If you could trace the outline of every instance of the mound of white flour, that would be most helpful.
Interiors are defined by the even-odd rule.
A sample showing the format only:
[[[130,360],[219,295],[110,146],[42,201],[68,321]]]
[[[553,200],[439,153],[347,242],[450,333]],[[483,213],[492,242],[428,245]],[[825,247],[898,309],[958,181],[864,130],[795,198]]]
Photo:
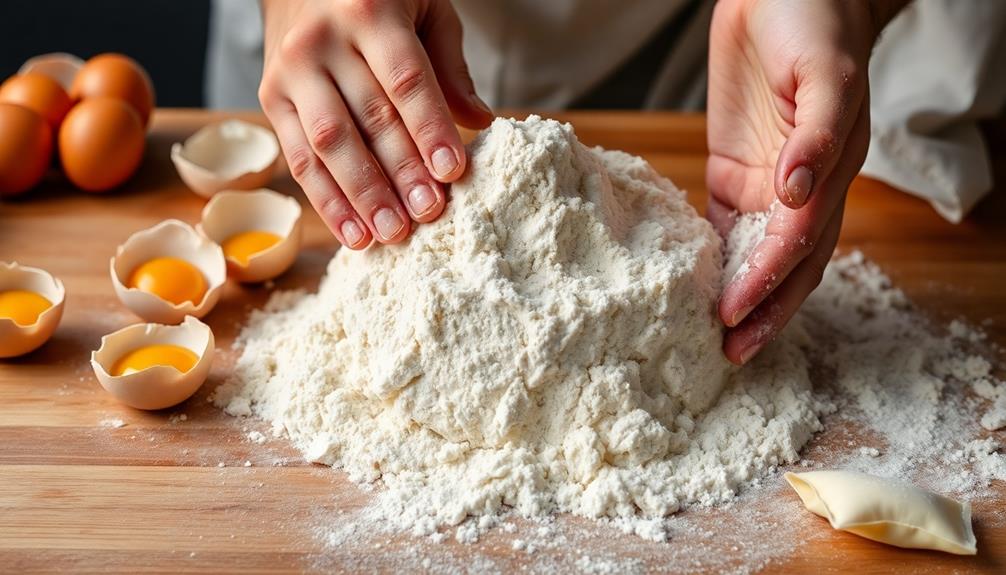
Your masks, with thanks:
[[[311,460],[345,469],[356,482],[381,481],[380,509],[394,526],[422,533],[509,508],[529,517],[558,511],[633,521],[639,534],[660,539],[645,518],[664,517],[684,504],[721,502],[770,467],[798,459],[798,450],[820,426],[798,334],[776,343],[737,379],[721,354],[722,329],[714,314],[723,268],[720,240],[686,202],[685,195],[638,157],[581,146],[569,126],[531,116],[526,121],[498,120],[472,144],[469,176],[453,186],[451,204],[438,222],[421,226],[407,244],[359,251],[339,250],[317,294],[278,293],[263,311],[254,313],[238,341],[244,347],[232,380],[217,390],[216,401],[234,415],[258,415],[289,436]]]

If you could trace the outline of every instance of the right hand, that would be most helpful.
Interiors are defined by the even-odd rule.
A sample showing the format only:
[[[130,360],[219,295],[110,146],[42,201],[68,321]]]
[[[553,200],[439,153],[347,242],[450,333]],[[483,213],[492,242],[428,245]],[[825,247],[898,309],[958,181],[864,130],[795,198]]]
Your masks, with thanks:
[[[490,123],[493,113],[477,96],[462,53],[460,23],[449,0],[262,0],[266,50],[259,99],[278,136],[293,177],[302,186],[315,209],[342,244],[355,250],[367,247],[373,238],[388,245],[406,239],[414,221],[421,224],[438,218],[446,204],[444,185],[459,179],[466,169],[466,152],[454,120],[465,127],[482,128]]]

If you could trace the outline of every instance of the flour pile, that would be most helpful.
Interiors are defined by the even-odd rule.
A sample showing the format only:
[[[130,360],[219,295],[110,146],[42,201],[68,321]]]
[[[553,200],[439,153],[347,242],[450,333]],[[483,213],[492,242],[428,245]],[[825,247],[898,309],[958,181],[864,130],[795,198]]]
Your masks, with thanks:
[[[797,327],[737,376],[721,354],[722,329],[714,314],[723,270],[721,241],[686,202],[685,195],[638,157],[580,145],[570,126],[532,116],[524,121],[498,119],[472,143],[469,176],[453,186],[451,204],[438,222],[421,226],[407,244],[357,252],[339,250],[317,294],[278,293],[262,311],[253,313],[238,342],[244,348],[232,380],[218,389],[215,401],[233,415],[258,415],[289,436],[309,459],[344,469],[355,482],[382,482],[378,506],[389,525],[424,535],[474,516],[489,518],[506,508],[530,518],[560,511],[591,517],[615,518],[647,538],[663,538],[657,519],[692,503],[711,504],[731,499],[738,489],[777,465],[798,460],[798,449],[818,430],[824,405],[814,398]],[[458,530],[458,539],[473,540],[478,532]]]

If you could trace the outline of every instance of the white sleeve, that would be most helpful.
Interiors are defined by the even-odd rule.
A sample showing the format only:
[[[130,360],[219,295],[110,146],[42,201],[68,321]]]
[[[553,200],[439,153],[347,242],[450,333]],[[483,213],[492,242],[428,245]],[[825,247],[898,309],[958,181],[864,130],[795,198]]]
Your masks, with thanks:
[[[1002,65],[1006,58],[1006,3],[1001,0],[915,0],[892,21],[878,42],[870,66],[872,130],[870,148],[862,173],[929,201],[944,218],[957,223],[992,186],[992,173],[986,148],[977,124],[979,120],[997,115],[1006,101],[1006,74]]]

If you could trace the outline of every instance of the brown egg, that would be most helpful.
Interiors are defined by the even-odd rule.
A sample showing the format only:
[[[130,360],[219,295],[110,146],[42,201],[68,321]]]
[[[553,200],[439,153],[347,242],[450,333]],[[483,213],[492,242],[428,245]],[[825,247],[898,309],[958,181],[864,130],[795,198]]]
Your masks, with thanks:
[[[142,160],[145,144],[145,131],[138,114],[126,103],[115,98],[100,97],[84,100],[72,108],[60,128],[58,142],[60,160],[67,178],[76,186],[86,191],[97,192],[107,191],[125,182],[136,170]]]
[[[45,75],[37,73],[29,73],[11,77],[0,86],[0,102],[6,102],[18,104],[33,110],[43,116],[54,130],[58,129],[59,125],[71,107],[70,97],[57,81]]]
[[[109,53],[96,56],[88,60],[76,75],[70,91],[71,98],[75,101],[98,97],[111,97],[126,101],[136,110],[145,128],[155,104],[154,90],[148,74],[135,60],[120,54]]]
[[[23,193],[38,184],[43,177],[51,161],[53,144],[52,130],[44,118],[32,110],[16,104],[8,103],[0,103],[0,196],[11,196]]]

